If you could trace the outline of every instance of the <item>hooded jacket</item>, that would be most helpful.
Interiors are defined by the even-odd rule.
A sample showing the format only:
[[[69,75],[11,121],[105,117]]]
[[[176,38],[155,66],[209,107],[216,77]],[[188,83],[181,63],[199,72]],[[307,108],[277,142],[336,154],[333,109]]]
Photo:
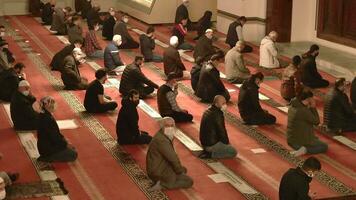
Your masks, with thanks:
[[[277,49],[275,45],[275,42],[271,40],[269,36],[267,36],[263,38],[260,45],[260,58],[259,65],[266,68],[276,68],[280,67],[280,65],[278,59],[277,60],[278,53]]]
[[[315,135],[312,127],[318,125],[320,122],[319,116],[316,108],[310,108],[305,106],[299,99],[295,98],[291,100],[290,107],[288,110],[287,134],[287,140],[288,144],[292,144],[300,146],[314,145],[319,139]]]

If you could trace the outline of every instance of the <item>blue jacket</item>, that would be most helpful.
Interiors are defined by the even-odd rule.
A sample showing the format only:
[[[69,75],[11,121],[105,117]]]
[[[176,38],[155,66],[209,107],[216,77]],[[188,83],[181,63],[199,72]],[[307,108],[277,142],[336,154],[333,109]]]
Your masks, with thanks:
[[[120,66],[124,65],[122,61],[121,60],[119,53],[119,49],[118,49],[117,45],[112,42],[108,44],[104,51],[104,65],[106,69],[112,70],[119,66]]]

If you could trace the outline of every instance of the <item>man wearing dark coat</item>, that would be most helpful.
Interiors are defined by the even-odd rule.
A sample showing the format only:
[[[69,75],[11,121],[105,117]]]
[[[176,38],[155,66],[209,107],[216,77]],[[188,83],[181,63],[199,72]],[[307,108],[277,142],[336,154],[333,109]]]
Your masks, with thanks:
[[[241,87],[240,92],[238,98],[238,107],[241,117],[247,125],[256,125],[275,124],[276,120],[276,117],[270,114],[265,110],[263,110],[260,104],[259,99],[259,85],[263,82],[264,75],[260,72],[252,75],[249,79],[245,81]]]
[[[12,97],[10,107],[11,118],[14,124],[14,128],[17,130],[37,130],[37,129],[39,114],[34,110],[33,105],[36,101],[36,99],[31,93],[30,89],[30,85],[26,80],[22,80],[19,84],[18,89],[14,94]]]
[[[335,83],[334,88],[332,88],[326,96],[324,106],[324,123],[329,130],[339,133],[341,132],[356,131],[356,114],[352,107],[352,106],[346,93],[345,94],[347,86],[345,78],[339,78]]]
[[[43,2],[42,4],[41,0],[29,0],[29,11],[33,16],[37,17],[41,15],[41,10],[43,7]]]
[[[117,140],[120,145],[131,144],[149,144],[152,138],[147,132],[141,131],[139,129],[138,123],[139,119],[139,115],[137,111],[137,106],[139,103],[139,92],[136,90],[130,90],[127,96],[122,99],[122,106],[119,112],[116,126]]]
[[[69,7],[64,8],[56,7],[54,10],[52,21],[52,24],[50,29],[51,31],[55,31],[57,35],[66,35],[67,33],[67,22],[66,16],[70,13],[72,9]]]
[[[61,72],[61,77],[64,84],[66,90],[84,90],[88,87],[88,83],[87,79],[81,77],[80,72],[78,68],[77,63],[78,62],[82,59],[80,52],[81,52],[79,48],[75,48],[72,54],[65,57],[64,61],[63,62],[63,68]]]
[[[196,91],[199,80],[202,67],[203,63],[203,58],[201,57],[197,57],[195,60],[195,64],[192,68],[190,72],[191,78],[191,83],[192,89],[193,89],[195,93]]]
[[[164,51],[163,58],[164,68],[164,72],[166,76],[171,73],[175,73],[177,78],[189,79],[190,77],[182,61],[181,60],[180,55],[177,49],[178,43],[178,39],[175,35],[170,38],[170,46]]]
[[[293,168],[289,169],[283,176],[279,188],[279,200],[310,200],[313,198],[309,196],[309,185],[316,172],[321,171],[321,164],[317,158],[313,157],[308,157],[305,161],[301,167]]]
[[[225,125],[224,115],[223,111],[225,111],[227,106],[225,98],[220,95],[214,96],[214,102],[203,114],[200,126],[200,142],[205,150],[205,154],[199,156],[202,158],[212,158],[216,159],[225,158],[232,158],[236,157],[237,153],[234,147],[229,144],[229,140],[227,132]]]
[[[129,19],[128,15],[123,15],[121,20],[116,22],[116,23],[114,27],[114,32],[113,30],[114,35],[121,35],[122,39],[122,44],[118,47],[121,49],[134,49],[139,48],[139,43],[136,42],[129,33],[127,28],[127,24]]]
[[[51,25],[52,23],[53,16],[55,4],[55,1],[51,0],[51,1],[46,3],[43,7],[41,17],[42,21],[44,25]]]
[[[120,86],[119,90],[121,94],[125,96],[128,95],[131,90],[134,89],[138,91],[140,95],[140,98],[144,98],[148,96],[150,94],[154,92],[154,89],[158,89],[158,85],[153,82],[150,80],[142,73],[141,68],[143,65],[143,57],[139,56],[135,56],[135,62],[125,67],[123,74],[122,74]]]
[[[63,66],[63,62],[64,58],[72,53],[74,48],[81,48],[82,46],[83,41],[81,40],[77,40],[73,42],[75,43],[66,46],[61,50],[55,54],[49,66],[50,66],[52,70],[59,71],[61,71]]]
[[[352,104],[354,110],[356,111],[356,77],[355,77],[352,82],[351,84],[350,95],[351,100]]]
[[[220,73],[217,68],[218,64],[222,62],[224,55],[222,54],[214,54],[209,61],[205,64],[201,70],[199,80],[195,94],[199,97],[200,97],[202,102],[204,102],[211,103],[216,95],[221,95],[225,97],[226,101],[230,101],[230,94],[229,94],[220,78]]]
[[[213,35],[213,31],[212,29],[208,29],[205,31],[205,35],[202,35],[199,39],[195,47],[193,55],[194,59],[197,59],[198,56],[202,57],[204,61],[208,61],[212,55],[216,54],[216,50],[212,42]]]
[[[90,27],[94,28],[95,23],[103,24],[101,23],[103,23],[101,19],[99,14],[100,8],[100,6],[98,5],[94,5],[89,11],[87,14],[87,22],[89,29]]]
[[[154,31],[155,31],[153,26],[149,26],[146,32],[146,34],[141,34],[139,38],[140,44],[140,49],[143,56],[144,56],[145,62],[161,62],[163,61],[163,57],[159,55],[155,54],[154,54],[153,50],[155,49],[155,40]]]
[[[69,24],[67,32],[68,32],[68,39],[71,44],[75,42],[76,41],[82,41],[84,40],[83,35],[83,31],[81,25],[81,20],[80,16],[73,16],[72,18],[72,22]]]
[[[110,16],[103,22],[103,25],[102,36],[106,38],[104,39],[111,41],[113,38],[113,31],[116,21],[115,14],[116,14],[113,8],[110,8],[109,11]]]
[[[232,48],[235,47],[236,43],[239,41],[244,41],[243,32],[243,27],[247,20],[248,19],[244,16],[241,16],[236,19],[236,20],[232,22],[229,26],[225,43],[229,45],[231,49]],[[253,51],[252,47],[246,44],[243,50],[242,49],[242,53],[251,52]]]
[[[24,79],[24,75],[23,70],[25,66],[21,63],[17,63],[15,66],[0,72],[0,83],[1,87],[0,94],[0,100],[7,101],[5,102],[10,102],[13,94],[15,93],[18,87],[19,82]]]
[[[316,58],[319,54],[319,46],[314,44],[310,47],[310,50],[302,56],[303,59],[300,65],[301,71],[301,81],[304,85],[309,87],[312,88],[323,88],[329,86],[329,82],[327,80],[323,79],[321,75],[319,74],[317,69]]]

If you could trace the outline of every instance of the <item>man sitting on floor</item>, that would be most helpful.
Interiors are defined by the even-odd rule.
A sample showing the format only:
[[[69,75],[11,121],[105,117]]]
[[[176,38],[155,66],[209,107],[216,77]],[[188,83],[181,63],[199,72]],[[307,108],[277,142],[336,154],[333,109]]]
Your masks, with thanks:
[[[310,157],[306,159],[301,167],[293,168],[289,169],[283,176],[279,188],[279,200],[310,200],[315,198],[308,195],[310,191],[309,184],[316,173],[321,170],[321,163],[316,157]]]
[[[11,64],[8,58],[8,52],[7,54],[6,50],[8,43],[6,41],[2,40],[1,42],[0,40],[0,72],[4,71],[5,70],[10,68],[11,66]]]
[[[86,18],[87,16],[87,20],[88,28],[95,28],[93,27],[97,24],[96,23],[102,24],[103,23],[100,17],[99,13],[100,9],[100,5],[96,4],[94,4],[90,10],[88,12]]]
[[[136,90],[130,90],[127,96],[123,98],[121,102],[122,106],[119,112],[116,126],[117,140],[120,145],[131,144],[149,144],[152,138],[147,132],[141,131],[140,132],[138,123],[139,119],[139,115],[137,111],[137,107],[139,103],[139,92]]]
[[[345,78],[341,78],[336,81],[334,86],[329,92],[326,96],[324,106],[324,123],[330,131],[338,133],[345,132],[349,132],[356,131],[356,114],[352,107],[352,106],[346,93],[346,90],[348,86],[346,82]]]
[[[104,54],[100,45],[98,41],[96,36],[96,32],[99,30],[99,26],[98,22],[92,21],[92,26],[89,27],[89,31],[88,31],[84,40],[85,41],[85,45],[84,46],[86,55],[90,58],[96,59],[94,58],[102,59],[104,56]]]
[[[117,68],[119,68],[125,65],[121,60],[119,53],[119,49],[118,47],[122,44],[122,40],[120,35],[114,35],[112,42],[107,45],[104,51],[104,65],[106,69],[107,69],[109,74],[116,74],[115,70],[120,70]]]
[[[217,53],[212,56],[210,60],[202,68],[199,80],[195,94],[199,97],[200,97],[202,102],[204,102],[211,103],[216,95],[221,95],[225,97],[226,101],[230,101],[230,94],[229,94],[220,78],[220,73],[217,68],[218,64],[222,62],[224,57],[223,53]]]
[[[146,34],[141,34],[139,38],[140,42],[140,47],[142,55],[144,56],[145,62],[161,62],[163,61],[163,57],[159,55],[153,53],[153,51],[155,48],[155,38],[154,31],[155,31],[153,26],[149,26],[146,32]]]
[[[352,82],[351,84],[350,95],[351,100],[354,111],[356,111],[356,77],[355,77]]]
[[[195,49],[194,48],[192,45],[187,42],[185,42],[185,36],[186,36],[188,31],[187,28],[187,20],[186,18],[182,18],[179,23],[175,24],[174,28],[173,26],[172,36],[176,36],[178,39],[178,43],[177,48],[179,49],[191,51]]]
[[[190,79],[190,75],[188,71],[186,69],[182,61],[179,53],[177,49],[178,43],[178,39],[175,35],[170,38],[170,45],[164,52],[163,56],[164,68],[164,72],[166,76],[171,73],[175,73],[177,78],[186,79]]]
[[[121,35],[122,39],[122,45],[119,46],[120,49],[134,49],[139,48],[139,43],[136,42],[129,33],[127,28],[127,24],[129,20],[129,19],[128,15],[124,14],[121,20],[116,22],[115,26],[114,27],[114,32],[113,30],[114,35]]]
[[[143,65],[143,57],[139,56],[135,56],[135,62],[127,66],[126,67],[121,77],[121,81],[119,89],[120,93],[124,96],[126,96],[133,89],[137,90],[140,94],[140,98],[145,98],[152,93],[153,93],[155,88],[158,89],[159,86],[150,80],[142,73],[141,68]]]
[[[55,119],[52,114],[56,108],[56,104],[55,100],[51,97],[48,96],[41,99],[40,102],[41,112],[39,116],[39,123],[37,132],[38,138],[37,146],[40,156],[37,161],[46,162],[74,162],[77,158],[77,153],[75,149],[68,143],[64,137],[60,132],[58,125]]]
[[[46,3],[43,7],[41,15],[41,18],[44,25],[50,25],[52,24],[53,16],[55,5],[56,4],[55,0],[50,0],[50,1]]]
[[[109,17],[103,22],[103,26],[102,35],[105,39],[106,40],[112,41],[113,37],[113,31],[117,18],[116,20],[116,16],[115,18],[116,13],[114,9],[115,8],[110,8],[109,11]]]
[[[246,81],[242,85],[239,93],[238,102],[238,107],[241,117],[247,125],[255,125],[276,124],[276,117],[270,114],[265,110],[263,110],[260,104],[259,99],[259,85],[263,82],[264,76],[261,72],[257,72],[259,73],[254,74]]]
[[[327,87],[329,86],[329,82],[327,80],[323,79],[321,75],[319,74],[317,69],[316,58],[319,54],[319,46],[314,44],[310,47],[309,51],[302,55],[303,60],[302,61],[300,65],[301,75],[301,81],[304,85],[309,87],[312,88],[320,88]]]
[[[205,35],[201,36],[198,41],[195,47],[194,51],[193,56],[195,60],[199,57],[202,57],[204,61],[208,61],[211,57],[213,55],[216,53],[216,49],[213,45],[213,31],[212,29],[208,29],[205,31]]]
[[[34,110],[33,105],[36,101],[36,99],[31,93],[29,81],[23,80],[19,82],[18,89],[12,97],[10,107],[11,118],[14,124],[14,128],[17,130],[35,130],[37,129],[39,114]]]
[[[203,114],[200,126],[200,142],[204,149],[204,153],[199,157],[204,158],[212,158],[216,159],[225,158],[231,158],[236,157],[237,153],[234,147],[229,144],[229,140],[225,125],[224,115],[223,111],[225,111],[227,106],[225,98],[221,95],[217,95],[214,99],[213,103]]]
[[[163,118],[164,117],[168,116],[173,118],[177,123],[180,122],[191,122],[193,118],[194,117],[190,114],[189,114],[187,110],[181,109],[178,105],[176,100],[178,93],[178,86],[176,78],[174,73],[172,73],[168,75],[166,83],[161,86],[158,90],[157,95],[157,103],[159,111],[159,112]]]
[[[23,71],[25,67],[23,63],[17,63],[15,66],[1,72],[0,73],[0,83],[1,87],[0,94],[0,100],[7,101],[5,102],[10,102],[13,95],[16,91],[18,87],[20,81],[25,79],[25,75]]]
[[[107,73],[105,69],[98,69],[95,74],[96,80],[92,81],[89,85],[86,92],[84,102],[84,106],[88,112],[95,113],[103,113],[109,111],[115,110],[117,106],[117,104],[115,101],[111,100],[111,98],[105,95],[104,94],[104,89],[103,85],[107,79]]]
[[[161,128],[158,133],[154,136],[148,148],[146,159],[146,168],[148,176],[154,183],[153,188],[152,186],[151,190],[171,189],[189,188],[193,185],[193,181],[190,177],[186,175],[187,170],[181,163],[174,149],[173,143],[174,135],[176,130],[175,125],[173,118],[166,117],[161,120]]]
[[[274,31],[271,31],[270,33],[261,40],[260,49],[260,56],[259,65],[262,67],[270,69],[277,68],[281,67],[278,59],[278,50],[275,43],[276,43],[278,37],[278,33]]]
[[[230,24],[228,30],[225,43],[228,44],[229,44],[230,48],[233,48],[236,44],[239,41],[244,42],[243,28],[245,23],[247,22],[247,18],[244,16],[239,16],[237,19]],[[245,53],[252,52],[252,50],[253,50],[251,46],[245,44],[244,48],[241,51],[241,53]]]
[[[84,40],[83,37],[83,31],[81,26],[82,20],[80,16],[73,16],[71,22],[68,26],[68,39],[70,43],[73,43],[78,40]]]
[[[57,71],[61,71],[63,68],[63,61],[65,57],[72,54],[74,48],[81,48],[83,43],[83,40],[77,40],[73,42],[75,43],[66,46],[54,55],[49,66],[50,66],[52,70]]]
[[[243,41],[238,41],[235,46],[226,53],[225,58],[225,72],[227,80],[231,83],[236,84],[240,84],[242,83],[250,77],[250,71],[245,65],[243,56],[242,51],[243,50],[245,45]]]
[[[50,30],[56,32],[57,35],[66,35],[67,33],[67,17],[72,10],[70,7],[62,8],[58,7],[54,9],[52,24]]]
[[[198,84],[203,63],[203,58],[201,57],[197,57],[197,59],[195,59],[195,64],[192,68],[190,72],[191,78],[191,82],[192,90],[193,88],[194,92],[196,92],[197,86]]]
[[[311,154],[325,153],[328,149],[328,145],[318,139],[315,135],[313,130],[315,126],[319,124],[320,122],[319,116],[316,107],[315,101],[313,97],[313,93],[309,91],[302,91],[300,95],[295,98],[291,100],[290,107],[288,110],[287,136],[288,145],[292,147],[296,151],[292,151],[291,154],[298,156],[306,154],[306,153]]]
[[[63,69],[61,72],[61,77],[64,84],[66,90],[85,90],[88,86],[88,80],[85,78],[81,77],[80,72],[77,65],[77,62],[81,62],[82,58],[83,59],[81,50],[78,48],[74,48],[76,49],[73,49],[72,55],[70,55],[66,56],[63,62]]]

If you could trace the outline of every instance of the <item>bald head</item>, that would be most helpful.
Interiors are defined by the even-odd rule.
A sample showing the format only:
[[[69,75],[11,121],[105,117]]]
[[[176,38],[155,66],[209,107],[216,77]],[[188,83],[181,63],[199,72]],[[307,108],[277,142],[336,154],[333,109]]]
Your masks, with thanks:
[[[226,105],[226,100],[224,96],[220,95],[217,95],[214,97],[213,104],[214,105],[219,108],[221,108],[225,103]]]

